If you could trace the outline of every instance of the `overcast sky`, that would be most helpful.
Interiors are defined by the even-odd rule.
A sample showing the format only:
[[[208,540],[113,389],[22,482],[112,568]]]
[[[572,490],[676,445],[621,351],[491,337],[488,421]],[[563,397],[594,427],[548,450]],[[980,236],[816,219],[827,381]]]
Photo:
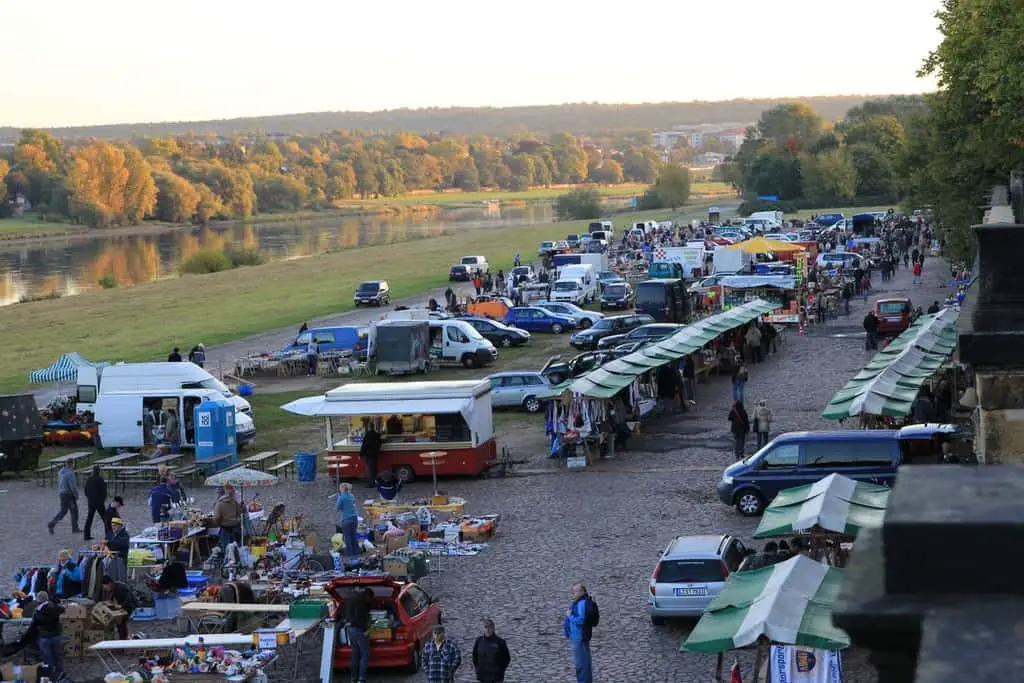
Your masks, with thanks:
[[[3,3],[4,40],[0,60],[8,79],[0,109],[0,125],[47,126],[210,119],[334,110],[373,110],[406,107],[552,104],[583,101],[644,102],[817,95],[915,93],[934,89],[934,81],[915,78],[922,60],[940,41],[934,16],[940,0],[860,0],[854,3],[825,0],[632,0],[625,2],[566,0],[468,1],[380,0],[376,2],[345,0],[175,0],[39,0]]]

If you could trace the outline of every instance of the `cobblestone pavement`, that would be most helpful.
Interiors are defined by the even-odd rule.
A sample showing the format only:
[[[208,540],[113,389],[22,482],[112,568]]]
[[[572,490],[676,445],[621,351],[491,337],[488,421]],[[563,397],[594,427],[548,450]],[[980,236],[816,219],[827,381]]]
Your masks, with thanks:
[[[423,587],[440,599],[449,634],[461,647],[466,660],[458,681],[474,681],[468,657],[482,617],[492,617],[514,654],[508,682],[572,681],[571,656],[561,628],[573,581],[584,580],[601,606],[602,619],[593,639],[594,665],[598,681],[712,681],[715,657],[678,651],[691,625],[652,626],[645,611],[646,584],[658,555],[669,539],[679,534],[734,533],[748,540],[756,524],[718,502],[714,488],[722,469],[732,461],[727,419],[730,396],[727,380],[713,377],[709,385],[699,385],[696,409],[685,416],[671,415],[645,423],[644,436],[627,452],[583,472],[552,471],[545,457],[542,418],[530,416],[502,429],[498,437],[521,457],[529,453],[534,476],[443,481],[442,490],[468,498],[471,512],[502,514],[500,533],[479,557],[446,559],[441,576],[424,578]],[[867,361],[860,322],[868,304],[857,300],[850,314],[802,336],[790,329],[778,354],[752,367],[746,396],[751,403],[766,397],[775,413],[774,431],[842,428],[819,417],[830,396]],[[0,530],[0,577],[10,577],[15,568],[27,563],[52,562],[59,547],[77,547],[66,519],[51,538],[44,526],[57,507],[55,491],[5,478],[0,484],[0,504],[7,518]],[[322,540],[333,530],[332,483],[323,478],[314,483],[288,482],[262,493],[263,500],[284,500],[292,513],[301,512]],[[912,287],[909,272],[901,269],[893,283],[876,282],[873,297],[908,293],[924,308],[947,291],[937,287],[950,271],[939,259],[927,262],[926,284]],[[876,680],[859,652],[846,656],[847,680],[856,683]],[[275,680],[314,680],[320,652],[316,648],[304,657],[297,678],[289,670],[275,675]],[[125,515],[134,529],[146,525],[145,493],[132,494]],[[72,663],[79,681],[102,673],[94,659]],[[423,677],[374,672],[370,681],[391,682],[419,680]],[[194,492],[202,506],[212,507],[213,492],[201,490]],[[430,485],[416,482],[402,496],[424,495]],[[738,653],[745,676],[750,676],[752,657]],[[150,636],[159,631],[145,625]]]

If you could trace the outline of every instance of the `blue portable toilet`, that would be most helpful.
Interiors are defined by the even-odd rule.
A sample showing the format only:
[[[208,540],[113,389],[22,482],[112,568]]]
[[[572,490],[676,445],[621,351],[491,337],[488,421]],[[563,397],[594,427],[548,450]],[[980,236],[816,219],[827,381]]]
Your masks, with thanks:
[[[226,401],[218,400],[205,400],[194,408],[194,421],[196,438],[195,459],[198,466],[208,461],[212,464],[211,471],[215,472],[237,463],[237,440],[235,418],[235,407]]]

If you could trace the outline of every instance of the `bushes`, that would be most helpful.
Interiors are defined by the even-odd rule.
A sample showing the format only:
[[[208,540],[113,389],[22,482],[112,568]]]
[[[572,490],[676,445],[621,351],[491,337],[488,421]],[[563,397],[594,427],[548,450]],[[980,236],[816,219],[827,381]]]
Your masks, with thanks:
[[[100,278],[97,282],[98,285],[104,289],[113,289],[118,287],[118,282],[115,276],[111,274],[106,274]]]
[[[197,252],[179,266],[179,273],[184,274],[208,274],[245,266],[261,265],[265,260],[262,254],[255,248],[244,248],[238,249],[230,247],[223,252],[213,249],[204,249]]]
[[[557,198],[556,207],[556,214],[560,220],[581,220],[599,218],[602,214],[602,200],[598,192],[592,189],[576,189]]]

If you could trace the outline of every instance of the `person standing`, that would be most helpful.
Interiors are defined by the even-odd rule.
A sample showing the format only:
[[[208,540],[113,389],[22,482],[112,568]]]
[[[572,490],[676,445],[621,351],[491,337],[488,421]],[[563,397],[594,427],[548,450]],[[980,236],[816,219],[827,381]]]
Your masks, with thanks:
[[[73,533],[81,533],[78,522],[78,507],[77,503],[78,491],[76,474],[72,464],[68,461],[64,463],[58,475],[58,492],[60,503],[60,511],[47,525],[49,533],[53,536],[55,526],[61,521],[66,514],[70,512]]]
[[[65,675],[63,663],[63,639],[60,618],[63,608],[50,600],[47,591],[41,591],[36,594],[37,605],[32,617],[31,628],[35,630],[38,640],[38,646],[44,662],[49,669],[51,680],[60,681]]]
[[[236,500],[234,487],[227,483],[224,487],[224,493],[216,502],[213,513],[213,525],[219,528],[219,544],[222,549],[226,548],[230,543],[241,543],[241,532],[242,516],[245,512],[243,506]]]
[[[112,524],[112,519],[121,517],[119,511],[124,505],[123,497],[115,496],[110,504],[107,506],[104,517],[105,526],[108,527],[108,534]]]
[[[572,588],[573,601],[566,615],[564,622],[564,633],[566,638],[570,640],[572,647],[574,664],[577,683],[593,683],[592,662],[590,644],[593,628],[598,624],[599,618],[596,604],[589,595],[586,586],[581,583],[575,583]]]
[[[371,599],[373,594],[369,587],[357,587],[346,601],[346,633],[351,650],[351,659],[350,670],[352,683],[366,683],[366,679],[369,660],[370,646],[367,632],[369,627]]]
[[[358,517],[355,498],[352,492],[352,485],[346,481],[339,485],[339,492],[336,498],[336,510],[339,518],[337,530],[343,535],[346,553],[351,558],[359,555],[359,546],[357,537]]]
[[[768,443],[771,423],[773,416],[772,410],[767,405],[766,399],[760,399],[757,406],[754,411],[754,427],[756,435],[756,443],[758,450]]]
[[[105,543],[106,549],[127,563],[130,545],[130,536],[125,527],[122,519],[116,516],[110,519],[111,527],[111,531],[108,535]]]
[[[84,487],[85,496],[87,501],[88,509],[84,527],[84,541],[92,540],[92,528],[94,515],[98,515],[103,526],[105,535],[110,533],[110,523],[105,514],[105,508],[107,493],[106,483],[101,474],[101,469],[99,465],[94,465],[91,476],[87,480]]]
[[[750,429],[750,424],[749,417],[741,400],[736,400],[733,405],[727,418],[731,424],[731,430],[734,440],[734,451],[735,459],[739,460],[744,456],[746,439]]]
[[[511,657],[505,640],[496,635],[494,623],[491,619],[485,619],[483,623],[483,635],[478,637],[474,644],[472,655],[473,666],[479,683],[503,683],[505,672],[511,661]]]
[[[740,361],[734,367],[732,375],[732,389],[734,401],[742,403],[744,399],[745,389],[745,385],[749,377],[747,369],[744,363]]]
[[[171,503],[177,505],[181,505],[187,501],[187,494],[181,484],[173,473],[168,473],[167,478],[167,485],[170,495]]]
[[[172,351],[169,355],[167,359],[168,362],[182,362],[182,358],[179,347],[174,347]]]
[[[434,625],[432,632],[432,640],[424,646],[422,654],[422,662],[426,673],[427,683],[454,683],[456,671],[460,667],[462,662],[461,653],[455,643],[446,639],[444,625]]]
[[[757,363],[761,361],[762,341],[762,335],[760,330],[755,323],[751,323],[748,328],[745,335],[745,339],[748,351],[748,356],[751,362]]]
[[[920,261],[915,261],[912,271],[913,273],[913,284],[917,285],[921,284],[921,279],[923,271],[923,263]]]
[[[172,497],[172,493],[165,478],[161,478],[151,489],[149,499],[149,503],[151,514],[151,521],[155,524],[160,522],[171,506]]]
[[[876,350],[878,347],[878,339],[877,332],[879,321],[873,310],[869,310],[862,323],[864,329],[866,333],[865,344],[865,350]]]
[[[189,361],[201,368],[204,367],[206,357],[204,344],[199,343],[190,351],[188,357]]]
[[[319,350],[319,343],[315,338],[311,338],[307,345],[306,352],[308,367],[308,376],[314,376],[317,374],[317,370]]]
[[[375,425],[372,421],[368,421],[360,448],[360,457],[363,459],[367,475],[367,486],[370,488],[375,488],[382,443],[381,435],[377,430]]]

